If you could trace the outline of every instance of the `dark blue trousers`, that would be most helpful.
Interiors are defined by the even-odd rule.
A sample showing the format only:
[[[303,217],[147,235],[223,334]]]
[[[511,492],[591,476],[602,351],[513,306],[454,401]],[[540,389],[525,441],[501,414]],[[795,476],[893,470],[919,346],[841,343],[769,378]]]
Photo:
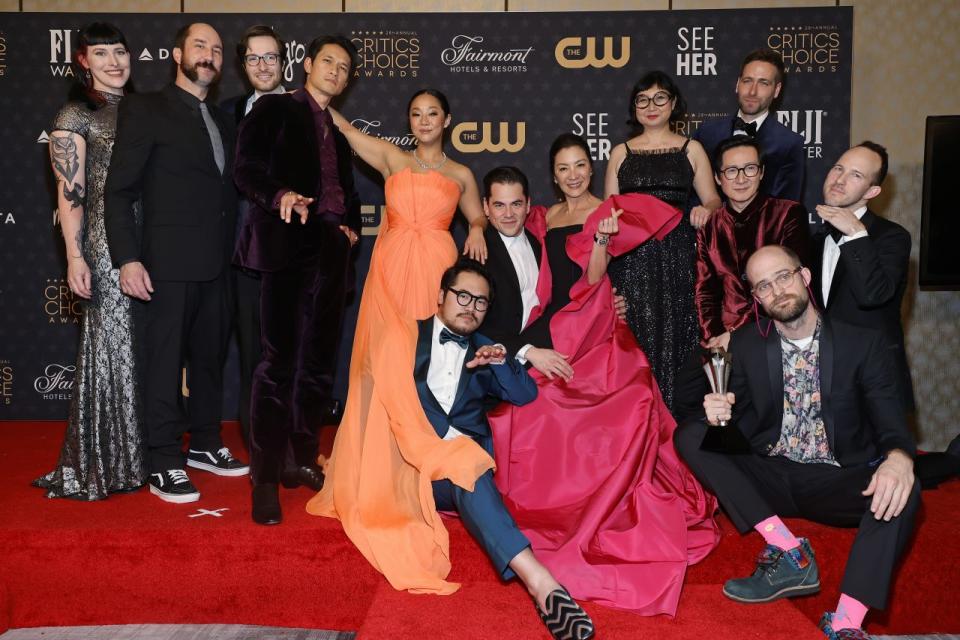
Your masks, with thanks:
[[[530,546],[530,542],[520,531],[512,517],[503,504],[501,496],[495,484],[492,471],[488,471],[478,478],[473,491],[467,491],[447,480],[434,481],[432,485],[437,509],[443,511],[456,511],[469,532],[484,550],[501,576],[505,580],[513,578],[515,574],[508,566],[509,562],[524,549]]]

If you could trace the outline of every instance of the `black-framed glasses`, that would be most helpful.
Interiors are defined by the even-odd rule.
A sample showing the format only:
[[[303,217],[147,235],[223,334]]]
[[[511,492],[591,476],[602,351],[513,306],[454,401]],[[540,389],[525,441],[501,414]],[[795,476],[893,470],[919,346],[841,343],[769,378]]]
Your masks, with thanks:
[[[457,303],[464,308],[469,307],[472,302],[477,312],[483,312],[487,310],[490,302],[488,298],[484,296],[476,296],[467,291],[448,288],[447,291],[455,294]]]
[[[761,165],[754,163],[750,163],[741,167],[732,166],[721,169],[720,174],[729,181],[735,181],[737,178],[741,171],[746,178],[753,178],[760,174]]]
[[[268,66],[275,66],[280,60],[280,54],[276,53],[267,53],[262,55],[250,54],[244,56],[244,61],[247,66],[257,66],[261,60]]]
[[[642,109],[646,108],[651,102],[656,106],[661,107],[667,104],[671,100],[672,96],[667,92],[663,91],[659,91],[652,96],[652,98],[642,94],[637,95],[634,101],[635,107]]]
[[[773,292],[773,287],[775,283],[781,290],[790,286],[793,282],[797,274],[804,268],[800,266],[794,269],[782,271],[776,274],[771,281],[764,280],[756,284],[751,290],[753,294],[762,299],[769,297]]]

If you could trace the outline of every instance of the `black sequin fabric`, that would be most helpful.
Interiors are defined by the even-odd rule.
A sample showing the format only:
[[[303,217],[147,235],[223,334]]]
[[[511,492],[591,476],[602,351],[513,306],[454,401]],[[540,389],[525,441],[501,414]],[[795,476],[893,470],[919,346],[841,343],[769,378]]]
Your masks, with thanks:
[[[628,302],[627,321],[648,359],[667,406],[673,408],[674,382],[678,372],[698,342],[698,330],[694,299],[696,233],[685,214],[678,226],[661,241],[652,240],[611,261],[608,271],[613,285]],[[693,182],[693,170],[687,158],[685,144],[678,148],[638,152],[627,148],[627,155],[617,172],[620,194],[636,193],[649,194],[685,212]]]
[[[94,111],[79,102],[70,102],[60,110],[51,129],[55,131],[71,131],[84,138],[86,145],[85,179],[86,199],[80,242],[82,254],[91,271],[92,297],[84,305],[74,384],[67,429],[56,468],[32,484],[47,490],[47,497],[67,497],[83,500],[102,500],[110,493],[138,488],[146,482],[148,472],[145,461],[143,416],[139,380],[139,360],[135,338],[136,314],[132,299],[123,294],[119,285],[119,272],[112,267],[104,221],[104,188],[114,140],[119,96],[102,94],[107,104]]]

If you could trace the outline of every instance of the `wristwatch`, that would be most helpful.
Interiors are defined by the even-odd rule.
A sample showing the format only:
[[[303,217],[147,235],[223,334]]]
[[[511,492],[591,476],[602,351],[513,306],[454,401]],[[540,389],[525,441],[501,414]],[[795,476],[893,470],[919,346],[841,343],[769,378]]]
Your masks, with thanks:
[[[601,235],[595,232],[594,241],[598,246],[605,246],[609,243],[610,237],[607,235]]]

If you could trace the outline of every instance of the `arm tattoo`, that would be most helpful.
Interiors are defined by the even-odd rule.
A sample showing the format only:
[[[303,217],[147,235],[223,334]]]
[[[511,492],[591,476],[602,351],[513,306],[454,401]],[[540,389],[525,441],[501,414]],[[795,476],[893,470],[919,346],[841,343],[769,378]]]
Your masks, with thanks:
[[[63,195],[67,201],[71,206],[71,210],[77,208],[82,208],[85,203],[85,194],[83,185],[79,183],[75,184],[72,190],[68,189],[68,184],[65,180],[63,183]]]
[[[78,258],[83,258],[82,251],[82,226],[76,233],[75,237],[76,247],[79,254],[71,257]]]
[[[79,169],[79,160],[76,142],[71,135],[53,135],[50,139],[51,158],[55,169],[68,183],[73,181]]]

